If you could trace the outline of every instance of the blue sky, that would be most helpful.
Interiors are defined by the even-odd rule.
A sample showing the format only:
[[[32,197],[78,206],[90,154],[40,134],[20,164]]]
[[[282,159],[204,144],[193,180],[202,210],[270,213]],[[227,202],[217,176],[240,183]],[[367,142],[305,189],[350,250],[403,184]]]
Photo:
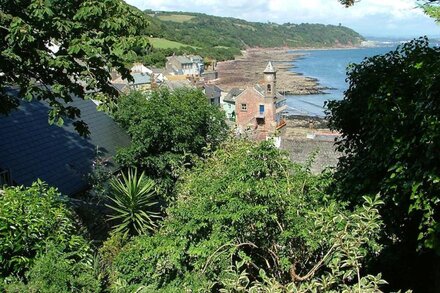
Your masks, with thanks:
[[[126,2],[143,10],[148,9],[170,11],[200,12],[220,16],[236,17],[250,21],[283,23],[287,22],[296,23],[309,22],[307,23],[342,24],[354,29],[365,36],[409,38],[424,35],[435,37],[440,37],[440,26],[418,9],[415,0],[362,0],[353,7],[346,8],[339,4],[338,0],[194,0],[190,1],[184,0],[126,0]]]

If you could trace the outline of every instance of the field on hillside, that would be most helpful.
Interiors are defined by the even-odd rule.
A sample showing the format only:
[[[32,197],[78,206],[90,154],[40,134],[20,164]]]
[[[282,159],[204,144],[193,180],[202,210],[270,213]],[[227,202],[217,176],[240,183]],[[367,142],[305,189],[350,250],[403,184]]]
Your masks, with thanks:
[[[149,38],[149,40],[153,47],[159,49],[166,49],[171,48],[171,49],[175,48],[188,47],[192,47],[185,44],[178,42],[172,41],[162,38]]]
[[[161,15],[157,16],[160,20],[165,21],[170,21],[179,23],[183,23],[189,21],[195,17],[195,16],[190,15],[174,14],[164,14],[166,15]]]

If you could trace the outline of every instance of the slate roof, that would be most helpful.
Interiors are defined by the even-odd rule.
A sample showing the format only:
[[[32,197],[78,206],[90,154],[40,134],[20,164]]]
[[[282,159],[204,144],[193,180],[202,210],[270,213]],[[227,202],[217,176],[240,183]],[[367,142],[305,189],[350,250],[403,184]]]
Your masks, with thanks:
[[[239,95],[244,91],[244,89],[234,88],[232,88],[228,93],[223,100],[224,102],[235,103],[235,98]]]
[[[143,84],[147,84],[151,83],[151,79],[150,75],[149,75],[145,73],[133,73],[131,74],[134,80],[135,81],[130,83],[136,85]]]
[[[276,95],[277,101],[282,101],[287,99],[283,96],[283,95],[278,92],[277,93]]]
[[[175,56],[175,57],[178,61],[179,62],[182,64],[186,64],[193,63],[188,57],[184,56]]]
[[[112,86],[117,90],[122,93],[123,92],[127,90],[127,84],[121,83],[112,83]]]
[[[216,97],[220,97],[222,91],[218,86],[214,85],[207,85],[207,84],[203,86],[205,90],[205,94],[206,96],[211,98]]]
[[[166,87],[172,91],[177,89],[184,88],[193,88],[191,82],[185,79],[183,80],[165,80],[163,84],[161,84],[165,87]]]
[[[28,102],[22,102],[18,109],[12,112],[7,116],[0,116],[0,168],[10,170],[13,181],[20,185],[29,185],[38,178],[43,180],[52,186],[58,187],[63,194],[72,195],[87,189],[87,175],[91,170],[98,149],[103,158],[108,158],[116,154],[116,148],[130,145],[130,138],[111,118],[104,113],[96,110],[96,105],[90,100],[84,100],[76,98],[71,104],[81,110],[81,119],[88,124],[91,135],[87,139],[79,136],[73,128],[72,121],[65,121],[63,127],[48,124],[48,119],[47,115],[49,108],[45,102],[38,101]]]
[[[265,96],[266,94],[265,90],[258,84],[257,83],[254,87],[255,90],[259,93],[261,94],[259,95]]]
[[[191,55],[189,56],[188,56],[191,61],[197,63],[203,62],[203,58],[199,55]]]

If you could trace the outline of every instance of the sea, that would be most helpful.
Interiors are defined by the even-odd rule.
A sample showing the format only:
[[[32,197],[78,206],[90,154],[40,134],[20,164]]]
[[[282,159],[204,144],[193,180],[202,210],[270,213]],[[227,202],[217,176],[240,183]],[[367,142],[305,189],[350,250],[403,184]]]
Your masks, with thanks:
[[[387,53],[397,47],[388,45],[383,47],[374,47],[350,49],[320,50],[310,50],[294,51],[294,53],[300,53],[302,56],[293,61],[291,71],[310,77],[317,79],[320,87],[330,88],[328,90],[324,90],[325,94],[307,95],[287,95],[287,115],[296,115],[317,116],[321,117],[325,116],[325,101],[330,100],[343,100],[344,92],[348,87],[346,80],[346,72],[347,66],[351,63],[360,63],[364,58]]]

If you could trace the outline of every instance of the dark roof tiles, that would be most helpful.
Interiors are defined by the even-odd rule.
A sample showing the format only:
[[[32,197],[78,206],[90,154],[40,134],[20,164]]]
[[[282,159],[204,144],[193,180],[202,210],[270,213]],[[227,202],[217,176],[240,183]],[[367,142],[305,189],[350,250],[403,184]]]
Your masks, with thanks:
[[[39,177],[50,185],[58,187],[62,193],[70,195],[81,191],[87,188],[87,175],[92,169],[93,162],[98,147],[104,157],[110,157],[115,154],[117,148],[129,145],[130,140],[127,134],[109,117],[105,113],[97,111],[95,104],[91,101],[75,98],[71,105],[81,110],[81,119],[88,124],[91,134],[87,139],[79,136],[75,131],[71,122],[66,120],[64,125],[60,127],[49,125],[47,115],[49,108],[47,104],[41,101],[23,102],[18,109],[12,112],[7,116],[0,116],[0,168],[10,170],[13,179],[17,184],[29,185]]]

